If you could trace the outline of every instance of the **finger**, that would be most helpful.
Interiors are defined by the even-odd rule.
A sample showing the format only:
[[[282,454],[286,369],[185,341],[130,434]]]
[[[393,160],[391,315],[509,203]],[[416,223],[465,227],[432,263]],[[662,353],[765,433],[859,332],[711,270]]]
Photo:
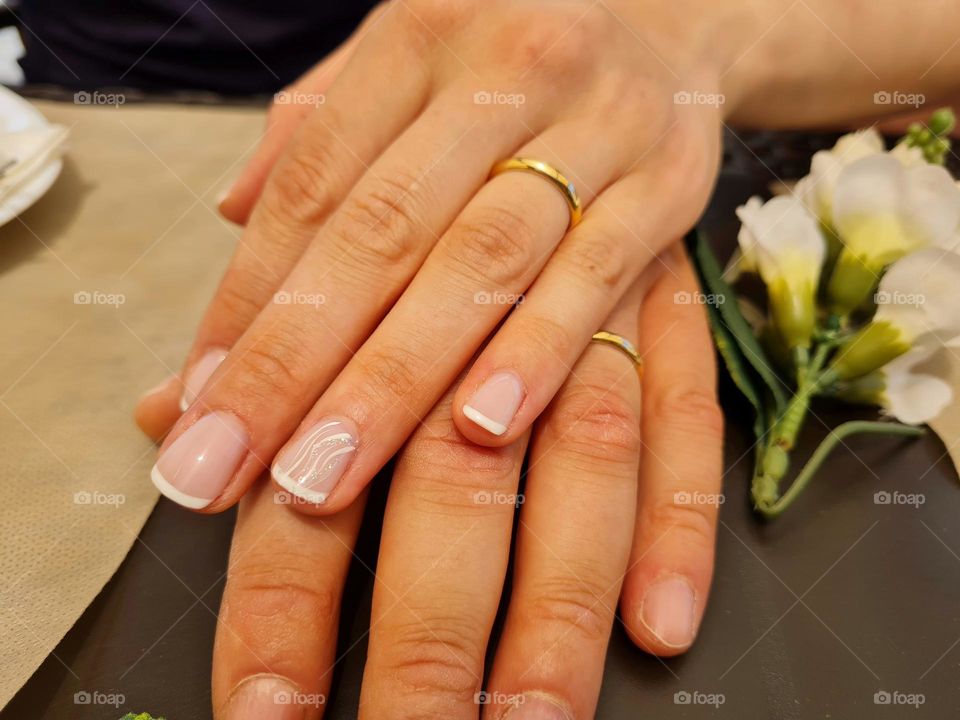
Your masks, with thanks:
[[[290,436],[318,396],[373,331],[421,264],[435,241],[483,182],[494,158],[515,148],[529,131],[511,111],[491,112],[486,122],[472,121],[462,111],[467,89],[458,86],[437,99],[368,172],[326,224],[276,297],[260,314],[205,386],[201,395],[170,432],[151,477],[164,494],[186,506],[215,513],[236,501]],[[397,438],[387,455],[379,454],[377,470],[403,441]],[[199,455],[215,447],[216,460],[204,464]],[[382,409],[376,402],[363,408],[374,418]],[[407,331],[423,322],[422,314],[406,325]],[[396,367],[396,360],[388,356],[383,367]],[[367,417],[351,417],[352,422],[361,426]],[[420,412],[424,414],[442,390]]]
[[[293,135],[316,104],[309,102],[299,102],[302,97],[311,96],[322,100],[336,78],[346,65],[356,46],[369,29],[381,16],[387,6],[384,2],[371,10],[364,20],[345,42],[291,85],[278,93],[268,114],[266,130],[253,156],[219,203],[219,211],[227,219],[242,225],[246,223],[270,172]]]
[[[142,431],[155,442],[161,440],[180,416],[178,401],[183,392],[182,385],[178,377],[172,376],[165,380],[155,387],[145,392],[139,399],[134,412],[135,421]]]
[[[314,720],[321,716],[330,685],[334,661],[341,594],[363,510],[363,502],[356,503],[341,515],[314,519],[292,511],[288,504],[277,503],[269,484],[260,484],[241,504],[234,535],[214,647],[212,687],[214,712],[218,720],[244,720],[263,717],[278,720]]]
[[[626,354],[610,346],[591,344],[584,352],[558,394],[535,427],[517,538],[512,590],[506,621],[489,680],[484,718],[588,718],[594,716],[606,651],[630,548],[636,503],[639,454],[640,385],[636,366]],[[604,326],[634,342],[641,289],[637,286],[605,321]]]
[[[317,512],[334,512],[348,504],[404,442],[424,414],[454,380],[482,342],[493,331],[511,306],[503,303],[477,303],[478,292],[519,296],[547,261],[569,225],[569,210],[562,194],[540,176],[509,171],[490,180],[471,201],[432,252],[395,306],[321,397],[274,462],[272,475],[282,488],[318,504]],[[603,187],[616,173],[622,158],[619,147],[591,153],[577,172],[587,181],[581,197],[586,204],[592,199],[591,189]],[[573,147],[586,135],[585,125],[557,125],[519,153],[552,146]],[[320,471],[310,457],[323,458],[332,431],[350,434],[351,452],[331,471]],[[523,398],[507,379],[512,394],[505,402],[521,403]]]
[[[634,642],[647,651],[660,655],[676,655],[691,646],[701,621],[709,592],[713,569],[722,462],[723,417],[717,402],[715,358],[703,306],[677,300],[697,295],[698,285],[689,261],[682,257],[676,274],[665,273],[651,290],[642,309],[640,350],[644,359],[643,433],[644,444],[635,539],[621,603],[623,620]]]
[[[311,102],[310,93],[302,100],[308,115],[281,154],[216,293],[205,314],[185,364],[183,408],[191,404],[231,348],[278,289],[329,214],[338,206],[359,177],[421,110],[429,89],[423,72],[415,72],[421,61],[414,49],[386,38],[378,22],[368,33],[319,106]],[[389,5],[382,17],[381,23],[392,13]],[[404,68],[403,72],[391,72],[390,68]]]
[[[371,633],[361,693],[360,718],[477,718],[475,695],[480,688],[487,640],[496,613],[508,560],[514,505],[502,501],[515,495],[525,442],[498,449],[479,448],[463,439],[452,424],[449,395],[432,411],[401,454],[392,481],[384,521],[371,618]]]
[[[635,278],[666,246],[663,238],[683,235],[701,214],[710,193],[718,139],[704,134],[701,143],[689,140],[686,163],[670,148],[654,150],[645,166],[601,194],[581,223],[566,236],[549,263],[524,295],[524,300],[482,352],[458,390],[455,401],[457,427],[470,439],[485,445],[507,444],[528,428],[549,403],[592,337]],[[499,377],[513,376],[524,400],[517,406],[506,405]],[[491,415],[500,419],[493,431],[477,421],[478,407],[482,418]],[[626,130],[613,135],[629,135]]]

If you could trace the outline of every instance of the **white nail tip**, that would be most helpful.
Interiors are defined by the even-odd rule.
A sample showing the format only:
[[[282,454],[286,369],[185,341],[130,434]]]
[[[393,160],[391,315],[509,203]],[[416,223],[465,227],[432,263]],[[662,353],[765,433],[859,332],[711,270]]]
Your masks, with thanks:
[[[160,493],[177,504],[190,509],[201,509],[207,507],[212,501],[212,499],[200,498],[184,493],[167,482],[159,470],[155,465],[151,471],[150,477],[153,483]]]
[[[189,404],[186,399],[186,397],[182,395],[179,401],[179,407],[181,412],[185,412],[189,408]]]
[[[288,474],[276,468],[272,468],[271,474],[276,483],[292,495],[300,499],[310,503],[320,505],[324,503],[329,493],[321,492],[310,490],[301,486]]]
[[[474,408],[468,405],[464,405],[463,410],[464,416],[487,431],[498,436],[503,435],[506,431],[506,426],[491,419]]]

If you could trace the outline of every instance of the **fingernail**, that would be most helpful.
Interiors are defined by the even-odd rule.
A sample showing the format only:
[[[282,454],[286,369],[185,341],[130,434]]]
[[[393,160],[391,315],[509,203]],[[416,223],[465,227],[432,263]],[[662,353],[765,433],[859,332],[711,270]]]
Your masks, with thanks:
[[[153,395],[167,391],[172,383],[178,380],[177,376],[171,375],[153,387],[147,390],[141,394],[140,399],[141,401]]]
[[[255,676],[240,683],[234,690],[224,710],[224,720],[262,720],[266,718],[273,720],[302,720],[304,716],[304,708],[297,702],[299,689],[290,682],[280,677],[268,676]]]
[[[495,435],[503,435],[517,411],[523,398],[524,392],[522,381],[515,373],[506,371],[493,374],[479,387],[463,408],[464,415],[471,421]]]
[[[180,400],[180,409],[184,413],[196,399],[209,379],[226,357],[228,353],[226,349],[216,348],[209,351],[196,362],[185,375],[184,384],[184,390]]]
[[[193,509],[204,508],[219,496],[228,483],[247,451],[248,442],[246,430],[240,421],[230,413],[219,411],[208,414],[195,423],[162,452],[151,472],[151,479],[163,495],[183,506]]]
[[[513,709],[509,710],[503,717],[512,720],[569,720],[571,716],[563,708],[560,704],[544,697],[539,695],[527,695],[522,696]]]
[[[346,418],[327,418],[316,425],[293,444],[285,448],[276,458],[271,469],[272,476],[280,486],[297,497],[315,504],[323,503],[337,484],[349,465],[358,444],[356,425]]]
[[[641,606],[640,621],[665,645],[675,648],[683,648],[689,646],[693,641],[695,633],[694,619],[695,611],[695,593],[690,583],[682,576],[670,576],[658,581],[648,589]]]

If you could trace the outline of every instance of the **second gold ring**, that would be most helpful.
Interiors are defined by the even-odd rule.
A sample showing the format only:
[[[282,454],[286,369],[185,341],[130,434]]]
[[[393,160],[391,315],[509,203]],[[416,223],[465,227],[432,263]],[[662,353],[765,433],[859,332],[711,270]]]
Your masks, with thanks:
[[[581,202],[573,183],[549,164],[530,158],[517,157],[501,161],[492,168],[490,176],[494,177],[508,171],[520,171],[534,173],[547,179],[561,191],[568,205],[570,212],[570,220],[569,227],[574,227],[579,223],[582,217],[582,211]]]

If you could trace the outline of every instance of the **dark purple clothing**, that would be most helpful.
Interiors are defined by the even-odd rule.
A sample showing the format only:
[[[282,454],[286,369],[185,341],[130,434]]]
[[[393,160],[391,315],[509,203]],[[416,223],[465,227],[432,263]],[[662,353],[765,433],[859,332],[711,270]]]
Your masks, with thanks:
[[[18,14],[27,51],[21,62],[28,84],[57,84],[77,91],[126,86],[150,91],[205,90],[231,95],[271,94],[300,75],[343,41],[372,7],[376,0],[305,1],[289,0],[22,0]]]

